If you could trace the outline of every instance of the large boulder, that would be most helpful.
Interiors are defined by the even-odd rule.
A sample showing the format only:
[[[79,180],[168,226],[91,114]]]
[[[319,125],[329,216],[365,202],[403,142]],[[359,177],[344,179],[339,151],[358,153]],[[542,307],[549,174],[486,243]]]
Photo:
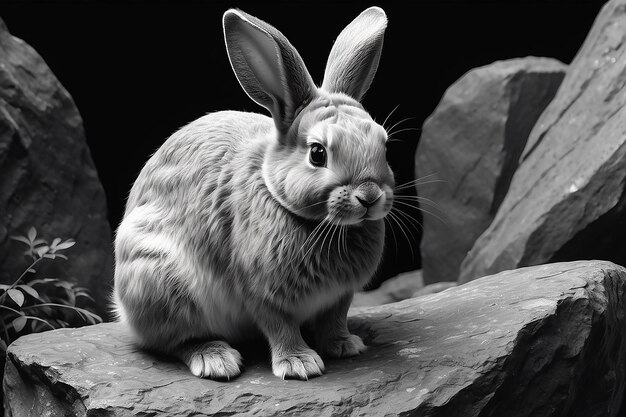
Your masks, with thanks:
[[[75,329],[63,329],[21,337],[9,347],[4,385],[7,416],[122,416],[295,415],[299,416],[398,415],[435,416],[584,416],[618,414],[623,396],[626,342],[625,323],[626,269],[607,262],[591,261],[547,265],[505,272],[435,294],[381,306],[352,309],[349,321],[352,330],[362,337],[370,349],[356,358],[326,361],[326,375],[307,381],[281,380],[271,373],[266,344],[250,345],[244,353],[246,368],[241,376],[229,383],[194,378],[183,364],[139,351],[128,332],[116,322]]]
[[[97,302],[101,314],[106,311],[112,275],[112,253],[111,230],[107,219],[105,195],[87,145],[81,117],[70,95],[62,86],[37,52],[23,41],[11,35],[0,19],[0,173],[0,248],[0,283],[13,282],[29,264],[29,259],[23,256],[25,248],[21,243],[11,240],[10,236],[24,234],[34,225],[41,236],[51,240],[56,237],[76,239],[76,245],[67,251],[68,261],[42,262],[38,268],[47,275],[76,282],[90,289]]]
[[[489,225],[506,194],[520,155],[525,146],[530,132],[541,113],[553,98],[565,74],[566,66],[557,60],[545,58],[529,57],[496,62],[470,71],[449,87],[435,111],[425,122],[416,155],[416,178],[428,178],[431,173],[444,182],[418,184],[418,195],[434,202],[436,207],[423,202],[423,208],[428,211],[439,211],[445,215],[445,221],[426,212],[423,219],[423,234],[421,246],[422,264],[425,283],[457,280],[461,263],[477,238]]]
[[[489,228],[478,239],[461,266],[460,282],[463,282],[502,270],[560,260],[603,258],[622,264],[626,264],[626,203],[624,189],[626,175],[626,0],[612,0],[604,6],[579,52],[571,64],[556,96],[541,116],[531,133],[506,196]]]

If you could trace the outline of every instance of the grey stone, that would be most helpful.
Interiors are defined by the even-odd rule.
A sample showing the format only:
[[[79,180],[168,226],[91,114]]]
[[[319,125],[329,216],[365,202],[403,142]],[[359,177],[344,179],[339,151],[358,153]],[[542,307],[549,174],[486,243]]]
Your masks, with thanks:
[[[352,304],[355,307],[380,305],[404,300],[412,297],[415,292],[423,288],[422,270],[416,270],[403,273],[395,277],[389,279],[382,283],[379,288],[368,291],[356,292]]]
[[[56,237],[76,239],[77,245],[66,251],[69,261],[43,261],[37,269],[42,274],[69,280],[89,288],[97,302],[101,315],[107,309],[113,262],[111,232],[107,219],[105,195],[87,146],[81,117],[70,95],[62,86],[37,52],[23,41],[11,35],[0,19],[0,173],[0,253],[0,283],[13,282],[29,264],[29,259],[23,256],[25,246],[9,238],[13,235],[25,234],[31,226],[36,226],[40,236],[51,240]]]
[[[458,285],[456,281],[443,281],[441,282],[434,283],[425,286],[414,293],[413,293],[412,297],[419,297],[431,294],[439,293],[440,292],[456,286]]]
[[[606,415],[619,412],[624,390],[626,269],[608,262],[589,261],[546,265],[504,272],[432,295],[374,307],[355,308],[350,311],[350,328],[364,339],[369,349],[359,357],[326,361],[326,374],[308,381],[281,380],[272,375],[265,344],[248,346],[253,355],[244,353],[246,368],[241,376],[227,383],[194,378],[183,364],[159,358],[136,348],[129,333],[118,322],[73,329],[63,329],[21,337],[9,347],[4,385],[7,416],[167,416],[250,415],[345,416],[349,415],[392,416],[499,416]]]
[[[422,208],[434,214],[424,214],[421,249],[424,280],[426,284],[457,280],[461,263],[475,241],[491,222],[508,189],[511,178],[517,167],[517,162],[535,122],[554,96],[565,74],[566,66],[557,60],[545,58],[527,57],[496,62],[470,71],[449,87],[435,111],[425,122],[416,155],[416,178],[424,178],[423,185],[418,185],[418,195],[434,202],[436,207],[427,201],[422,203]],[[442,183],[428,183],[433,178],[442,179]]]
[[[624,190],[626,173],[626,0],[613,0],[604,5],[584,43],[573,61],[557,94],[540,118],[531,133],[505,198],[491,224],[475,243],[462,264],[460,282],[466,281],[503,270],[555,261],[598,258],[610,260],[620,264],[626,264],[626,200]]]

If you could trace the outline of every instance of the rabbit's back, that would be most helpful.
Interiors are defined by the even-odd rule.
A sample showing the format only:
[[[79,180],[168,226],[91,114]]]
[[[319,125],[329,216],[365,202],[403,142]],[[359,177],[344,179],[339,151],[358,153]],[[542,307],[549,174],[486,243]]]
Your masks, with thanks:
[[[273,127],[271,119],[258,114],[228,111],[209,114],[185,126],[171,136],[146,163],[130,193],[124,218],[116,234],[115,307],[120,318],[130,324],[144,345],[173,346],[186,338],[208,334],[219,334],[230,339],[238,339],[248,331],[246,324],[251,322],[240,299],[233,296],[233,283],[222,279],[229,267],[231,254],[227,248],[232,230],[232,219],[241,167],[236,166],[238,158],[251,166],[247,169],[260,173],[264,138]],[[198,334],[191,334],[187,329],[194,329]],[[262,181],[259,176],[249,181]]]
[[[137,206],[153,202],[169,210],[185,212],[192,208],[187,204],[180,204],[197,198],[219,188],[228,188],[227,181],[233,168],[228,165],[237,154],[242,152],[242,148],[253,148],[256,141],[264,138],[273,126],[271,119],[261,114],[232,111],[221,111],[204,116],[185,126],[176,132],[153,154],[140,173],[130,193],[126,208],[126,214]]]

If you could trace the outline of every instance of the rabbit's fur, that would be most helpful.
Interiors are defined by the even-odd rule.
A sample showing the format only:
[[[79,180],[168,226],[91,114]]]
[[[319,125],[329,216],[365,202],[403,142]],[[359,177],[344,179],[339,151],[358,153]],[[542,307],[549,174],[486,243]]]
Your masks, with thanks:
[[[273,372],[279,377],[304,379],[321,374],[325,367],[318,353],[333,357],[356,355],[366,349],[360,338],[347,331],[346,315],[353,294],[369,280],[379,264],[383,252],[384,218],[392,206],[394,178],[385,158],[386,131],[374,121],[358,102],[368,88],[378,65],[387,18],[380,8],[369,8],[358,17],[340,34],[330,55],[322,88],[316,88],[298,53],[277,29],[243,12],[230,9],[224,16],[224,31],[231,64],[241,84],[251,98],[271,111],[272,118],[253,113],[226,111],[209,114],[184,127],[170,137],[144,166],[131,191],[124,218],[116,234],[115,304],[119,318],[130,326],[142,346],[181,358],[197,376],[228,379],[241,373],[242,356],[227,343],[241,342],[260,331],[270,342]],[[300,333],[301,324],[312,323],[317,352],[308,347]],[[311,154],[322,146],[325,151],[325,166],[317,165]]]

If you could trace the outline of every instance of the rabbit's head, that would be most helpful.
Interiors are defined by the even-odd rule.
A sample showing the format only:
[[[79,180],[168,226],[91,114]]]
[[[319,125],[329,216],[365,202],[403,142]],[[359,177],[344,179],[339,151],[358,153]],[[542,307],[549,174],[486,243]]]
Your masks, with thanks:
[[[278,30],[264,22],[239,10],[228,10],[224,16],[224,31],[230,62],[239,81],[246,92],[254,101],[268,109],[272,115],[276,130],[267,149],[263,166],[263,177],[273,197],[291,212],[308,219],[324,219],[339,224],[356,224],[366,220],[382,219],[391,209],[394,183],[393,174],[386,161],[386,148],[387,134],[384,128],[373,120],[359,102],[371,84],[379,62],[387,20],[383,10],[374,6],[364,11],[342,31],[331,50],[321,88],[316,87],[298,52]]]

